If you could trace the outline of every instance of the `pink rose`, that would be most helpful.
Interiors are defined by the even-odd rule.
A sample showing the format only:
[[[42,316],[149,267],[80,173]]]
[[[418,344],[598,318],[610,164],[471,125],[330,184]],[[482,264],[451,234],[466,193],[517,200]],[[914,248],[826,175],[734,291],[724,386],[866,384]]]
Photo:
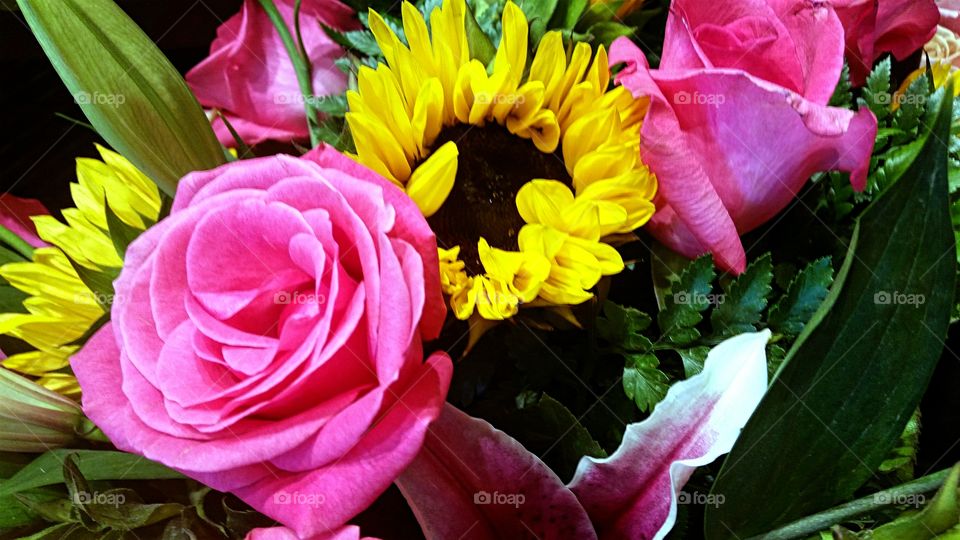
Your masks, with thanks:
[[[109,322],[71,361],[83,391],[83,410],[119,448],[161,462],[216,489],[231,492],[304,538],[334,532],[382,493],[415,456],[444,401],[453,365],[442,352],[423,362],[421,340],[437,337],[446,313],[440,289],[436,240],[415,204],[389,182],[326,147],[300,159],[282,155],[232,163],[210,171],[192,173],[181,180],[171,214],[129,245]]]
[[[870,72],[874,61],[884,54],[890,52],[899,60],[905,59],[924,45],[935,33],[940,14],[935,0],[842,0],[835,2],[836,10],[846,32],[847,56],[854,84],[862,85]]]
[[[710,251],[721,268],[739,273],[744,270],[746,258],[739,236],[769,220],[788,204],[814,171],[850,170],[855,187],[864,187],[878,122],[867,109],[856,113],[826,106],[839,79],[843,60],[843,34],[840,22],[828,3],[806,0],[674,0],[668,20],[660,69],[651,70],[642,52],[626,38],[618,39],[611,48],[610,64],[627,63],[616,79],[636,96],[650,96],[651,104],[642,128],[641,157],[659,179],[659,191],[655,203],[658,210],[646,228],[661,242],[690,258]]]
[[[229,19],[219,28],[208,57],[186,74],[186,81],[204,107],[220,109],[246,143],[255,144],[268,139],[283,141],[308,139],[309,134],[303,98],[291,60],[276,30],[257,0],[245,0],[240,12]],[[302,38],[313,69],[313,88],[315,96],[323,96],[341,93],[346,88],[346,76],[333,62],[344,54],[342,49],[330,40],[321,27],[321,22],[332,27],[345,29],[354,26],[353,11],[336,0],[303,0],[300,14]],[[276,4],[292,32],[295,0],[276,0]],[[219,140],[226,146],[235,146],[235,141],[221,119],[215,119],[213,125]]]

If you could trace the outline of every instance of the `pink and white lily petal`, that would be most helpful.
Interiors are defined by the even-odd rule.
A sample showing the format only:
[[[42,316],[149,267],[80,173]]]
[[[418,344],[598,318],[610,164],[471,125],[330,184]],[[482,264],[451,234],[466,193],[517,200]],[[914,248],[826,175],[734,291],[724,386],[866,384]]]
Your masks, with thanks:
[[[569,487],[577,496],[589,515],[600,538],[662,539],[673,526],[677,515],[678,493],[697,467],[710,463],[731,449],[741,430],[759,403],[768,386],[765,346],[771,335],[769,330],[757,333],[743,334],[727,340],[710,350],[702,373],[671,386],[666,397],[645,421],[628,426],[621,446],[608,459],[583,458]]]
[[[486,422],[469,416],[447,403],[440,416],[430,427],[423,448],[418,456],[399,478],[396,483],[412,508],[428,540],[464,539],[477,540],[513,538],[565,539],[569,538],[588,539],[596,537],[588,516],[574,495],[542,461],[509,436]]]

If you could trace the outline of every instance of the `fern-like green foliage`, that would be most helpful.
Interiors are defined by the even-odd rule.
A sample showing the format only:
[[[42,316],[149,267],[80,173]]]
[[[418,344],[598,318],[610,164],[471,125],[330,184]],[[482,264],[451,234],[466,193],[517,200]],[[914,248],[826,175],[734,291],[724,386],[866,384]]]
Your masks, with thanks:
[[[663,299],[663,306],[656,317],[656,328],[651,316],[638,310],[608,302],[603,307],[603,315],[597,319],[597,335],[624,358],[623,388],[641,411],[648,411],[664,397],[671,383],[699,373],[711,347],[733,335],[770,328],[775,334],[767,350],[769,370],[773,374],[786,355],[786,350],[823,301],[833,280],[833,269],[829,257],[818,259],[792,275],[780,276],[785,286],[775,286],[773,261],[768,253],[758,258],[737,278],[718,281],[712,258],[708,256],[690,262],[678,272]]]

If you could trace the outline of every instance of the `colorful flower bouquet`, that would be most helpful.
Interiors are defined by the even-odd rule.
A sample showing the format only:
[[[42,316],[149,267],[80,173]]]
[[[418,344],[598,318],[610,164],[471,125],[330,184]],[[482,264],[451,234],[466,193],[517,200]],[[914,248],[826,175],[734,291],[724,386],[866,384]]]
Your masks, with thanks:
[[[248,0],[219,28],[208,57],[183,76],[113,0],[16,0],[21,15],[100,138],[99,159],[78,158],[71,207],[53,211],[8,193],[0,199],[0,346],[0,537],[40,539],[385,539],[960,538],[960,467],[952,450],[929,459],[927,417],[951,443],[960,432],[932,395],[934,370],[954,378],[957,268],[960,227],[960,6],[950,0],[522,0]]]

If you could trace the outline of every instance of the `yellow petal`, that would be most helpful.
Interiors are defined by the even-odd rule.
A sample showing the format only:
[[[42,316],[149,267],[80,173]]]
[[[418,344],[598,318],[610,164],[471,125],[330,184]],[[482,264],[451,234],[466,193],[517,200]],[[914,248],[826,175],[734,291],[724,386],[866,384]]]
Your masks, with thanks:
[[[502,19],[502,36],[494,62],[494,73],[500,71],[509,73],[509,86],[513,89],[518,87],[526,66],[526,56],[528,45],[528,27],[527,20],[522,10],[513,1],[508,1],[504,8]]]
[[[407,188],[407,194],[417,205],[425,217],[430,217],[441,207],[453,187],[457,173],[458,159],[458,150],[456,144],[450,140],[438,149],[423,163],[418,166],[411,176]]]
[[[568,187],[559,181],[551,180],[536,179],[526,183],[519,191],[516,197],[517,208],[522,218],[528,223],[536,223],[554,226],[562,226],[563,214],[567,209],[574,204],[574,195]]]

